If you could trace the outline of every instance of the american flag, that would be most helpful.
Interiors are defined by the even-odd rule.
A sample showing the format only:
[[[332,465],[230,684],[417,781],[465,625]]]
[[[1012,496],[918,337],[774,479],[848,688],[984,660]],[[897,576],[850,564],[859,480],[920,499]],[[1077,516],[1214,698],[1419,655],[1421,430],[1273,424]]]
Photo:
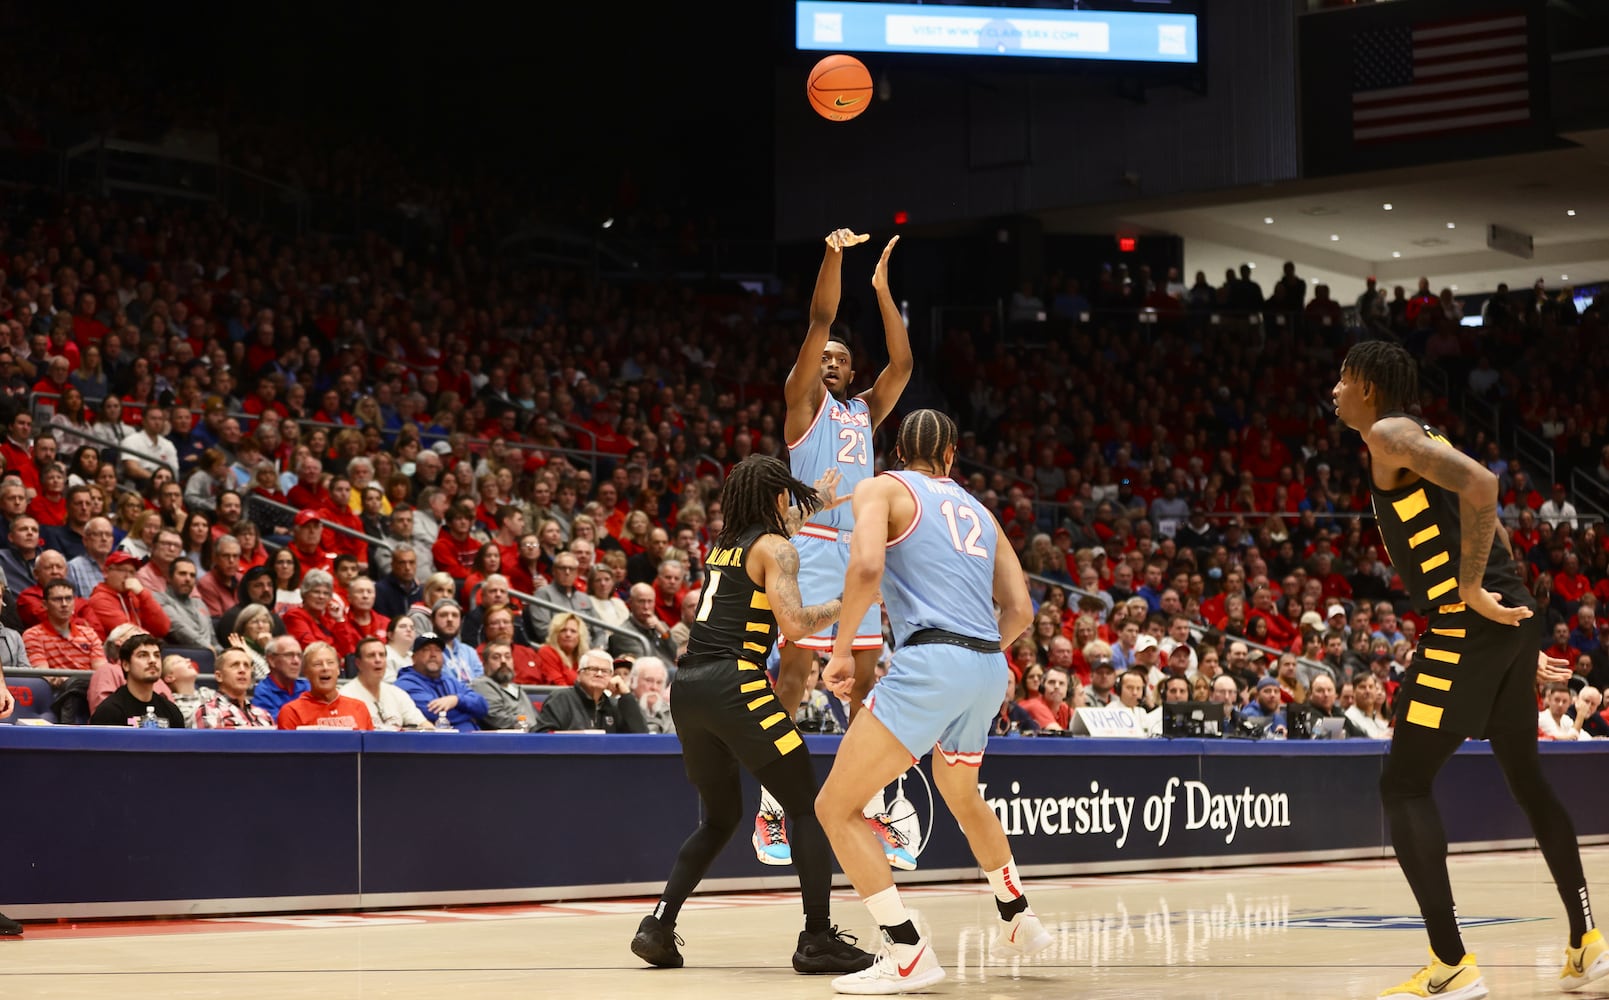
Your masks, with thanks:
[[[1510,11],[1466,18],[1365,30],[1354,37],[1352,95],[1354,141],[1364,143],[1411,139],[1439,133],[1513,125],[1530,120],[1527,18],[1523,12]]]

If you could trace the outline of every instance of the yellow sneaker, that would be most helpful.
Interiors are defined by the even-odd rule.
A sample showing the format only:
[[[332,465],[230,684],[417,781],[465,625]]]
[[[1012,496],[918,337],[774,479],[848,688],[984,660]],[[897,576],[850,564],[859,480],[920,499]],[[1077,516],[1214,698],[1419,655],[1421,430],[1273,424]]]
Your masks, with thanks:
[[[1589,984],[1609,975],[1609,947],[1601,931],[1595,928],[1583,936],[1581,948],[1566,948],[1566,962],[1559,978],[1560,991],[1571,992],[1581,990]]]
[[[1457,966],[1442,963],[1432,952],[1431,963],[1408,980],[1379,994],[1379,1000],[1408,997],[1430,998],[1434,997],[1443,1000],[1481,1000],[1489,995],[1473,954],[1466,954]]]

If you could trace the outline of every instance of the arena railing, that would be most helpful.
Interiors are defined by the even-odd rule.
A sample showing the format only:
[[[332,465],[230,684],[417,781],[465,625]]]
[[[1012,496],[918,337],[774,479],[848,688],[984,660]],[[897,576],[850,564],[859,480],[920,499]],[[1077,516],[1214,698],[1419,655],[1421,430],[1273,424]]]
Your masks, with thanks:
[[[652,655],[652,649],[646,639],[626,628],[613,625],[565,606],[538,597],[533,594],[511,589],[507,592],[512,596],[522,601],[550,611],[556,614],[572,614],[592,629],[624,636],[635,641],[641,648],[644,655]]]
[[[1298,655],[1299,678],[1304,685],[1310,685],[1313,676],[1323,673],[1339,684],[1340,679],[1328,664]],[[1049,586],[1053,586],[1068,592],[1105,601],[1104,597],[1054,579],[1025,571],[1025,576],[1030,580]],[[1261,650],[1275,662],[1289,651],[1258,642],[1247,637],[1224,632],[1226,640],[1242,642],[1250,649]],[[1192,627],[1211,632],[1219,631],[1216,627],[1200,618],[1191,621]]]

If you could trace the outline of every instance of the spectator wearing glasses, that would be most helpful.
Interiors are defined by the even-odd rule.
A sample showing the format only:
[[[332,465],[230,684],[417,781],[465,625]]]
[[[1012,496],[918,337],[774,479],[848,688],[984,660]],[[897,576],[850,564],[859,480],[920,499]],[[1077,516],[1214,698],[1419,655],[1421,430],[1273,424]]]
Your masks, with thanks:
[[[88,596],[105,578],[105,563],[113,549],[115,536],[112,523],[104,517],[91,517],[82,530],[83,552],[67,561],[66,577],[80,598]]]
[[[571,730],[601,730],[608,733],[648,733],[648,728],[636,698],[631,695],[628,680],[615,674],[612,657],[600,650],[588,650],[582,657],[575,684],[571,687],[554,693],[546,699],[533,727],[534,732],[549,732]]]
[[[577,590],[575,585],[579,572],[579,561],[574,553],[562,552],[555,556],[552,565],[553,581],[535,590],[533,595],[539,601],[528,603],[523,612],[525,635],[532,638],[546,636],[553,618],[556,613],[553,609],[541,606],[541,601],[557,605],[574,613],[590,616],[594,614],[593,600],[585,591]],[[599,644],[604,637],[598,636]]]
[[[252,703],[277,720],[281,707],[310,688],[309,681],[301,676],[302,666],[302,647],[293,636],[281,635],[270,640],[265,650],[270,672],[257,685],[252,694]]]
[[[154,595],[165,593],[168,583],[168,574],[172,563],[184,553],[182,538],[176,530],[163,528],[159,532],[153,545],[149,561],[136,572],[135,576],[144,589]]]
[[[240,563],[241,549],[239,541],[232,535],[225,534],[214,540],[212,568],[198,580],[196,591],[203,603],[209,616],[215,619],[223,616],[227,610],[237,603],[241,579]]]

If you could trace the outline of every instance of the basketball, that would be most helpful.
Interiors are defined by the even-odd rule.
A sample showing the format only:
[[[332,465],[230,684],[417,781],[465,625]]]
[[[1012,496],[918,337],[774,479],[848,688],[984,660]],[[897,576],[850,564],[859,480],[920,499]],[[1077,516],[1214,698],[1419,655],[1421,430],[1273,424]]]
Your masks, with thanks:
[[[823,117],[831,121],[847,121],[861,114],[870,102],[874,84],[866,66],[850,55],[836,54],[823,58],[811,70],[807,83],[807,94],[812,108]]]

